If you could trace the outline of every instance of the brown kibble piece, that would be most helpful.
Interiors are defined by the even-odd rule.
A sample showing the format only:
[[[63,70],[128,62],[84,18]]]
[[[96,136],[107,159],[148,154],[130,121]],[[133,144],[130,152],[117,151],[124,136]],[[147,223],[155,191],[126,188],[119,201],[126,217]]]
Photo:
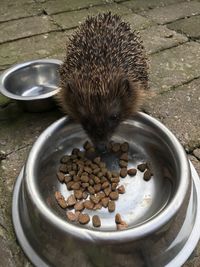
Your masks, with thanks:
[[[95,184],[99,184],[101,181],[99,177],[95,176],[94,175],[93,181],[94,179]]]
[[[82,188],[88,188],[89,187],[89,183],[83,183],[81,184]]]
[[[137,169],[133,168],[129,169],[128,169],[127,173],[129,174],[127,175],[134,176],[135,176],[137,172]]]
[[[101,199],[101,202],[102,206],[106,208],[107,207],[109,202],[109,198],[107,197],[105,197]]]
[[[104,191],[105,195],[108,196],[109,196],[109,195],[111,191],[111,186],[109,184],[109,187],[105,188]]]
[[[84,171],[88,173],[88,174],[92,173],[92,169],[89,167],[85,166],[84,169]]]
[[[99,157],[97,157],[92,161],[98,165],[101,161],[101,158]]]
[[[111,188],[113,191],[117,188],[118,184],[119,183],[112,183]]]
[[[108,182],[107,178],[103,176],[103,178],[102,176],[100,180],[102,185],[104,182]]]
[[[123,142],[125,143],[121,144],[121,151],[124,152],[128,152],[129,148],[129,144],[127,142]]]
[[[93,179],[89,179],[89,184],[93,186],[94,184],[94,183]]]
[[[62,194],[58,191],[55,192],[55,197],[57,201],[61,208],[65,209],[66,207],[67,209],[67,203],[65,199]]]
[[[124,161],[125,160],[121,160],[119,161],[119,165],[122,169],[123,168],[128,166],[128,162]]]
[[[124,221],[123,221],[119,224],[117,224],[117,230],[124,230],[128,228],[128,224]]]
[[[74,181],[70,181],[65,185],[67,185],[67,189],[70,190],[72,190],[72,186],[74,183]]]
[[[67,199],[67,204],[68,206],[72,206],[76,204],[76,199],[74,195],[70,195]]]
[[[119,177],[119,173],[115,171],[112,171],[112,177],[116,178]]]
[[[81,181],[85,183],[88,183],[89,181],[89,177],[85,175],[82,175],[81,177]]]
[[[88,214],[84,214],[80,213],[78,219],[79,223],[82,224],[87,224],[90,220],[90,218]]]
[[[101,189],[101,184],[95,184],[93,187],[96,193],[100,191]]]
[[[65,164],[61,164],[59,168],[59,171],[65,173],[67,173],[68,169],[67,171],[67,165]]]
[[[125,189],[124,185],[122,185],[117,188],[119,194],[124,194],[125,193]]]
[[[70,221],[75,222],[77,219],[77,215],[74,213],[70,211],[67,211],[66,214],[67,217]]]
[[[116,178],[111,178],[111,182],[114,183],[119,183],[120,180],[119,177],[114,177]]]
[[[123,178],[125,178],[127,175],[127,168],[122,168],[120,172],[120,176]]]
[[[105,193],[101,191],[102,192],[97,193],[96,195],[101,199],[105,197]]]
[[[94,204],[98,204],[100,200],[100,197],[96,195],[95,197],[95,195],[91,195],[90,198],[90,199]]]
[[[65,175],[61,172],[57,172],[57,177],[60,182],[63,183],[65,179]]]
[[[109,182],[105,181],[107,182],[105,182],[101,185],[102,189],[104,189],[108,187],[110,185]]]
[[[118,143],[114,143],[112,146],[112,151],[115,153],[119,151],[120,149],[120,144]]]
[[[74,195],[76,199],[82,199],[83,197],[83,192],[80,190],[74,190]]]
[[[73,180],[75,182],[79,182],[80,181],[80,177],[76,175],[74,175]]]
[[[109,180],[112,178],[112,173],[109,171],[107,171],[105,175]]]
[[[112,191],[109,195],[110,199],[113,200],[117,200],[119,197],[119,193],[116,191]]]
[[[70,161],[70,156],[69,155],[65,155],[61,158],[60,162],[63,163],[68,163],[66,162]]]
[[[74,190],[79,190],[80,188],[80,183],[78,182],[74,182],[74,184],[70,187]]]
[[[94,215],[92,218],[93,226],[96,227],[100,227],[101,226],[101,222],[99,216],[98,215]]]
[[[147,167],[146,163],[141,163],[143,164],[139,164],[137,167],[139,171],[140,170],[142,172],[144,172]]]
[[[96,167],[98,168],[96,168],[93,170],[93,174],[98,175],[96,174],[100,172],[100,168]]]
[[[115,220],[116,224],[118,224],[122,223],[122,219],[120,214],[118,212],[115,216]]]
[[[77,202],[74,206],[75,211],[81,211],[85,208],[82,201],[78,201],[80,202]]]
[[[92,210],[94,206],[94,203],[89,200],[85,200],[83,204],[86,209]]]
[[[152,174],[150,170],[148,168],[144,173],[143,178],[145,181],[149,181],[151,178]]]
[[[83,199],[87,199],[88,195],[88,193],[87,192],[83,192]]]
[[[72,177],[68,175],[67,175],[65,176],[64,177],[64,181],[66,184],[72,180]]]
[[[113,212],[115,209],[115,202],[113,201],[109,201],[108,206],[108,208],[109,212]]]
[[[96,204],[95,204],[93,208],[93,210],[101,209],[102,208],[102,204],[100,203]]]
[[[93,187],[91,186],[88,187],[88,192],[91,194],[95,194],[95,191]]]
[[[128,154],[127,153],[123,153],[120,157],[120,160],[123,160],[128,162]]]

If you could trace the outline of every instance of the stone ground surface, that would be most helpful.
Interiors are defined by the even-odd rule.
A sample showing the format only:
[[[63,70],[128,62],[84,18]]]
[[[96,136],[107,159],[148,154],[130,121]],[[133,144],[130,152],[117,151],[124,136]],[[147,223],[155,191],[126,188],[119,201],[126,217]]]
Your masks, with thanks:
[[[114,1],[110,0],[54,0],[2,0],[0,10],[0,68],[1,72],[10,66],[30,59],[47,58],[56,58],[63,59],[67,36],[84,20],[87,15],[109,10],[119,14],[130,23],[132,28],[141,31],[141,35],[150,60],[150,85],[154,94],[144,106],[146,112],[162,121],[173,132],[183,145],[195,167],[200,175],[200,48],[200,1],[168,0],[163,1],[157,0],[132,0],[128,1],[118,0]],[[62,115],[56,110],[39,114],[26,113],[14,103],[0,94],[0,267],[14,267],[31,266],[16,241],[11,222],[11,206],[12,192],[15,180],[27,157],[29,151],[33,143],[44,129]],[[200,267],[200,262],[200,244],[186,263],[183,267]]]

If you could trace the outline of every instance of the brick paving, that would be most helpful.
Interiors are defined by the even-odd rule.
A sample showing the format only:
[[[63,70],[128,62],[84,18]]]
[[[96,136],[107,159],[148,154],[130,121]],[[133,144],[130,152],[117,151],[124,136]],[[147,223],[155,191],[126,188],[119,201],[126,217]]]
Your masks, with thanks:
[[[2,0],[0,7],[0,72],[14,64],[33,59],[44,58],[56,58],[63,59],[65,52],[65,43],[68,37],[73,31],[85,18],[89,14],[95,14],[109,10],[122,16],[124,20],[128,21],[133,29],[139,30],[150,61],[150,85],[155,94],[144,106],[145,111],[162,121],[178,138],[187,152],[190,159],[200,175],[200,59],[200,1],[194,0],[190,1],[178,0],[132,0],[128,1],[118,0],[114,1],[110,0],[19,0],[15,1],[9,0]],[[62,115],[57,110],[38,115],[23,112],[15,103],[0,95],[0,221],[0,267],[19,267],[31,265],[16,242],[11,223],[11,199],[14,182],[24,162],[33,143],[45,128]],[[183,267],[200,267],[200,262],[200,244],[186,263]],[[23,139],[21,133],[23,128]]]

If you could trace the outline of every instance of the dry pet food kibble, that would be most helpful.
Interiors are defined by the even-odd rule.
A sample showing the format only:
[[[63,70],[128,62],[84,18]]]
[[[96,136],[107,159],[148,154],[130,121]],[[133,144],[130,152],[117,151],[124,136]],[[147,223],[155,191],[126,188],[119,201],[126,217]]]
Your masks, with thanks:
[[[151,178],[152,174],[150,170],[148,168],[144,173],[143,178],[145,181],[149,181]]]
[[[140,170],[142,172],[144,172],[147,167],[146,163],[141,163],[143,164],[139,164],[137,167],[139,171]]]
[[[70,211],[67,211],[66,215],[69,220],[73,222],[77,221],[77,215],[74,213]]]
[[[92,218],[92,222],[94,227],[100,227],[101,226],[101,222],[99,216],[98,215],[94,215]]]
[[[78,220],[80,224],[87,224],[90,220],[90,218],[88,214],[84,214],[80,213],[78,217]]]
[[[123,178],[125,178],[127,175],[127,168],[122,168],[120,172],[120,176]]]
[[[55,193],[55,197],[57,201],[61,208],[62,207],[64,210],[67,206],[67,203],[64,198],[60,192],[56,191]]]
[[[138,171],[134,168],[130,168],[132,169],[128,169],[127,173],[129,174],[127,175],[134,176],[135,176],[137,172]]]
[[[66,186],[69,191],[73,189],[73,194],[71,195],[65,200],[64,196],[59,192],[55,192],[55,197],[60,207],[64,209],[72,209],[66,212],[66,215],[69,221],[74,222],[78,222],[82,224],[87,224],[90,220],[89,214],[84,214],[81,212],[85,209],[98,211],[103,208],[107,208],[109,212],[115,211],[116,206],[116,202],[119,198],[119,194],[125,194],[125,189],[124,185],[119,185],[121,178],[125,178],[127,174],[134,177],[137,173],[137,169],[133,168],[127,169],[129,158],[128,150],[129,152],[129,144],[125,142],[121,144],[111,141],[109,144],[110,153],[114,153],[118,160],[118,165],[119,169],[115,171],[107,169],[106,163],[102,161],[101,157],[97,156],[94,146],[88,141],[86,141],[83,146],[85,151],[82,151],[78,148],[74,148],[71,153],[71,155],[65,155],[61,158],[59,168],[58,166],[57,178],[59,182]],[[152,174],[148,163],[142,163],[137,166],[138,170],[142,171],[144,180],[147,181],[151,178]],[[116,214],[115,220],[116,220],[118,230],[123,230],[129,226],[121,219],[120,214]],[[93,227],[101,227],[101,222],[99,217],[96,214],[92,219]]]
[[[119,194],[124,194],[125,193],[125,189],[124,185],[122,185],[117,188]]]
[[[115,202],[111,200],[110,202],[109,200],[108,207],[109,212],[113,212],[115,209]]]

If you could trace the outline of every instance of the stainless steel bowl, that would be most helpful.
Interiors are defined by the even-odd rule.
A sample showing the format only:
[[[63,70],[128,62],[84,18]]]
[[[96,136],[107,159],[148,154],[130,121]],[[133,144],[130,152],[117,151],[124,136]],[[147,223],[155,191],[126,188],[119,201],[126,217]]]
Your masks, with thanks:
[[[18,101],[22,105],[24,109],[28,111],[35,112],[45,111],[51,109],[55,104],[52,97],[59,91],[58,86],[59,80],[58,69],[62,62],[60,60],[52,59],[44,59],[42,60],[38,60],[30,61],[20,64],[15,65],[4,72],[0,77],[0,92],[7,97]]]
[[[104,208],[98,212],[102,222],[102,228],[94,229],[91,223],[85,226],[68,222],[64,212],[57,204],[54,197],[54,192],[59,189],[66,198],[70,193],[64,185],[60,184],[55,176],[61,156],[70,152],[75,147],[81,147],[87,137],[80,125],[74,123],[67,118],[61,119],[53,124],[43,132],[34,145],[30,153],[23,172],[19,178],[15,188],[13,199],[13,221],[16,233],[23,248],[29,257],[36,266],[85,266],[110,267],[114,265],[130,267],[151,266],[155,267],[164,266],[178,267],[186,260],[194,248],[194,242],[192,248],[179,259],[176,264],[172,263],[175,258],[180,257],[181,250],[185,247],[185,243],[193,231],[197,215],[194,200],[198,198],[194,193],[196,189],[191,178],[189,164],[185,153],[181,145],[170,131],[158,121],[140,112],[136,117],[121,124],[118,131],[112,139],[119,142],[128,141],[130,145],[130,153],[131,159],[129,163],[130,167],[147,160],[152,163],[154,175],[148,183],[142,179],[142,174],[138,172],[137,176],[133,178],[127,177],[121,180],[126,189],[126,193],[120,197],[116,204],[116,210],[128,224],[129,228],[123,231],[116,231],[113,213],[109,213]],[[117,160],[109,154],[104,154],[104,159],[112,169],[117,169]],[[98,214],[94,211],[87,211],[89,215]],[[183,226],[185,230],[179,235]],[[195,234],[199,239],[199,234]]]

